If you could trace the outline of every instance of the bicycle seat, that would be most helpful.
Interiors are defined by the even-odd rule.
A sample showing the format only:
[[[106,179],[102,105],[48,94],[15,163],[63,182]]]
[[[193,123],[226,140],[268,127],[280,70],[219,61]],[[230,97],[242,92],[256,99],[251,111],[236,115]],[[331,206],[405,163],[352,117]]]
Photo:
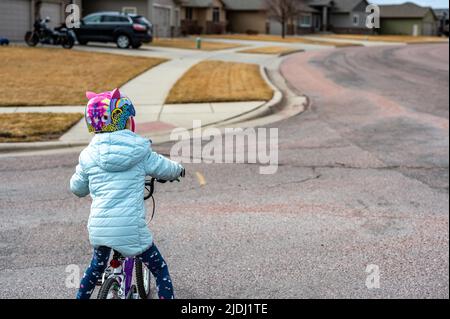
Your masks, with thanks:
[[[124,259],[125,257],[119,252],[115,250],[113,250],[113,259]]]

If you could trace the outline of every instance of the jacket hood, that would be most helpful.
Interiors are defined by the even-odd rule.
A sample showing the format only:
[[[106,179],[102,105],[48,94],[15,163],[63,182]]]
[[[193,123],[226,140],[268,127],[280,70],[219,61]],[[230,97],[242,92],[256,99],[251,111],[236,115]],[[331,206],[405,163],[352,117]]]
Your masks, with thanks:
[[[111,172],[118,172],[128,170],[144,159],[150,148],[150,141],[141,137],[129,130],[115,131],[117,132],[96,134],[90,143],[88,151],[91,157],[101,169]]]

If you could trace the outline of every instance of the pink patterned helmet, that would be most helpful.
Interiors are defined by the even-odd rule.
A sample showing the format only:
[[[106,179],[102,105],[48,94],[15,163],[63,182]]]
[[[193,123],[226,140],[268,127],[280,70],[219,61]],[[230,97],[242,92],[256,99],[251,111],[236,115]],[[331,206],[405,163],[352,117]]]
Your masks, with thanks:
[[[112,132],[124,130],[128,119],[133,117],[136,115],[134,107],[130,99],[120,93],[119,89],[115,88],[113,91],[96,94],[92,92],[86,92],[86,96],[89,100],[85,112],[85,117],[89,132],[98,133]]]

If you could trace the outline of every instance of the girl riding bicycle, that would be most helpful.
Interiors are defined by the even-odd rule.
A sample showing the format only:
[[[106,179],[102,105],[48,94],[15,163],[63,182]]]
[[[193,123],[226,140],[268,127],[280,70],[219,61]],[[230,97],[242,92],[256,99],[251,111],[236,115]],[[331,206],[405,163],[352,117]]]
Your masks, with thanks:
[[[96,133],[89,145],[81,152],[76,170],[70,181],[71,192],[80,197],[84,197],[90,194],[92,199],[91,211],[88,223],[89,238],[94,250],[93,258],[82,279],[77,296],[78,299],[89,299],[98,280],[106,269],[112,248],[125,257],[138,256],[156,278],[159,299],[174,299],[173,288],[167,265],[154,243],[152,235],[147,226],[144,199],[145,176],[150,175],[158,179],[172,181],[184,176],[184,167],[152,151],[150,142],[136,134],[134,120],[135,110],[131,101],[117,90],[98,94],[87,91],[86,95],[89,100],[85,113],[85,117],[89,132]]]

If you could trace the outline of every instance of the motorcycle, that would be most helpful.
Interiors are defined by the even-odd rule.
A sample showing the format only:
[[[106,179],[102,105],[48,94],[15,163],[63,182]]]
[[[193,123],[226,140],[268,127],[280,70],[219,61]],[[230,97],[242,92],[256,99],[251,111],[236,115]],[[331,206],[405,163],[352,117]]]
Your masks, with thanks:
[[[34,47],[39,43],[43,44],[58,45],[62,45],[62,47],[66,49],[70,49],[74,46],[75,42],[76,36],[73,30],[69,29],[63,24],[53,30],[46,25],[50,22],[50,18],[46,17],[45,19],[38,19],[34,24],[34,31],[28,31],[25,36],[25,41],[29,46]]]

